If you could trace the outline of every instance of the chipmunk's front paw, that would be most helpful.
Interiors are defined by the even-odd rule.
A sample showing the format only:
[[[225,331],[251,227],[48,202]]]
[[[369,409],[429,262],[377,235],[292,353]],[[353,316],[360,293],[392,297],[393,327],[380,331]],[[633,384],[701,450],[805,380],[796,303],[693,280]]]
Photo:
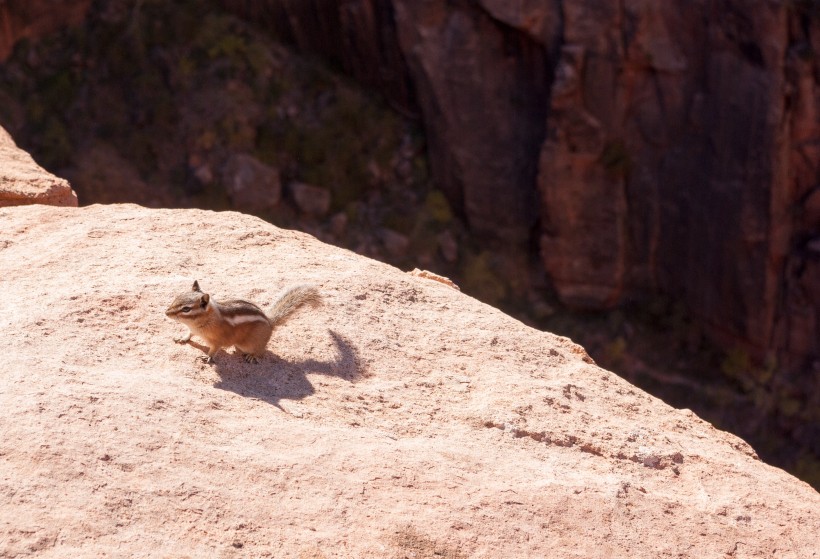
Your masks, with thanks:
[[[196,358],[196,360],[206,364],[215,364],[215,359],[211,356],[203,355],[205,356],[200,356]]]
[[[190,333],[189,335],[177,337],[174,338],[174,342],[180,344],[184,344],[190,341],[191,338]]]
[[[258,364],[259,360],[258,359],[255,355],[249,354],[244,354],[243,356],[243,360],[248,363],[257,364]]]

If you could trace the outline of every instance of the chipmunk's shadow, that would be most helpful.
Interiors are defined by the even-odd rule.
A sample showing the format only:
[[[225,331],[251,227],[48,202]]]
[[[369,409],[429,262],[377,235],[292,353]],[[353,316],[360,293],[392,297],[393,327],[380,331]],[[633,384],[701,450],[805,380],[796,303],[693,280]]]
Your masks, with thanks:
[[[313,359],[301,361],[286,361],[267,350],[262,358],[257,364],[247,363],[237,354],[228,354],[221,352],[216,356],[215,370],[221,379],[213,385],[218,389],[229,390],[246,397],[257,398],[283,409],[279,402],[283,399],[298,400],[314,394],[316,390],[307,377],[308,373],[339,377],[354,383],[362,374],[358,353],[348,340],[332,330],[327,330],[335,345],[336,355],[332,361],[320,361]]]

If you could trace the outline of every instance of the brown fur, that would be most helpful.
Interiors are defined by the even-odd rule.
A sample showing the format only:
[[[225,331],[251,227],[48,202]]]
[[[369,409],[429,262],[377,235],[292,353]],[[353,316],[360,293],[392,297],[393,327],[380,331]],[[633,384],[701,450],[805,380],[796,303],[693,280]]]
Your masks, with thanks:
[[[255,304],[242,300],[230,300],[220,303],[201,291],[198,282],[194,281],[191,291],[178,295],[166,311],[166,315],[188,326],[190,331],[188,336],[175,340],[182,343],[189,342],[191,335],[197,335],[205,341],[209,348],[207,361],[212,362],[214,356],[219,349],[234,346],[245,355],[246,360],[254,361],[263,354],[275,326],[286,320],[305,303],[315,305],[321,302],[320,294],[315,287],[306,285],[295,286],[286,291],[275,303],[271,314],[267,315]]]

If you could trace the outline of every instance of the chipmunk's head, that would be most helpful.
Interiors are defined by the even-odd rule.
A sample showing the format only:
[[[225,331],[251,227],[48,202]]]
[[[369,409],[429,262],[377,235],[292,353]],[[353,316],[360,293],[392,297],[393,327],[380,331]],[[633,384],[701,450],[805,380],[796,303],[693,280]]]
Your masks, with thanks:
[[[183,293],[177,296],[165,312],[166,315],[173,319],[183,323],[194,322],[205,314],[209,312],[210,300],[210,296],[206,293],[202,292],[197,281],[194,281],[191,291]]]

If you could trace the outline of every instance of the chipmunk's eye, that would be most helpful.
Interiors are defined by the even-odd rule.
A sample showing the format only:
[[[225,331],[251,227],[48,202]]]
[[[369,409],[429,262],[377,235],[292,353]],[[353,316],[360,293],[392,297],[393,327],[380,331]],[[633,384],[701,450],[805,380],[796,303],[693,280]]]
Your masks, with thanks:
[[[186,313],[190,312],[191,308],[187,306],[186,306],[181,309],[181,312]]]

